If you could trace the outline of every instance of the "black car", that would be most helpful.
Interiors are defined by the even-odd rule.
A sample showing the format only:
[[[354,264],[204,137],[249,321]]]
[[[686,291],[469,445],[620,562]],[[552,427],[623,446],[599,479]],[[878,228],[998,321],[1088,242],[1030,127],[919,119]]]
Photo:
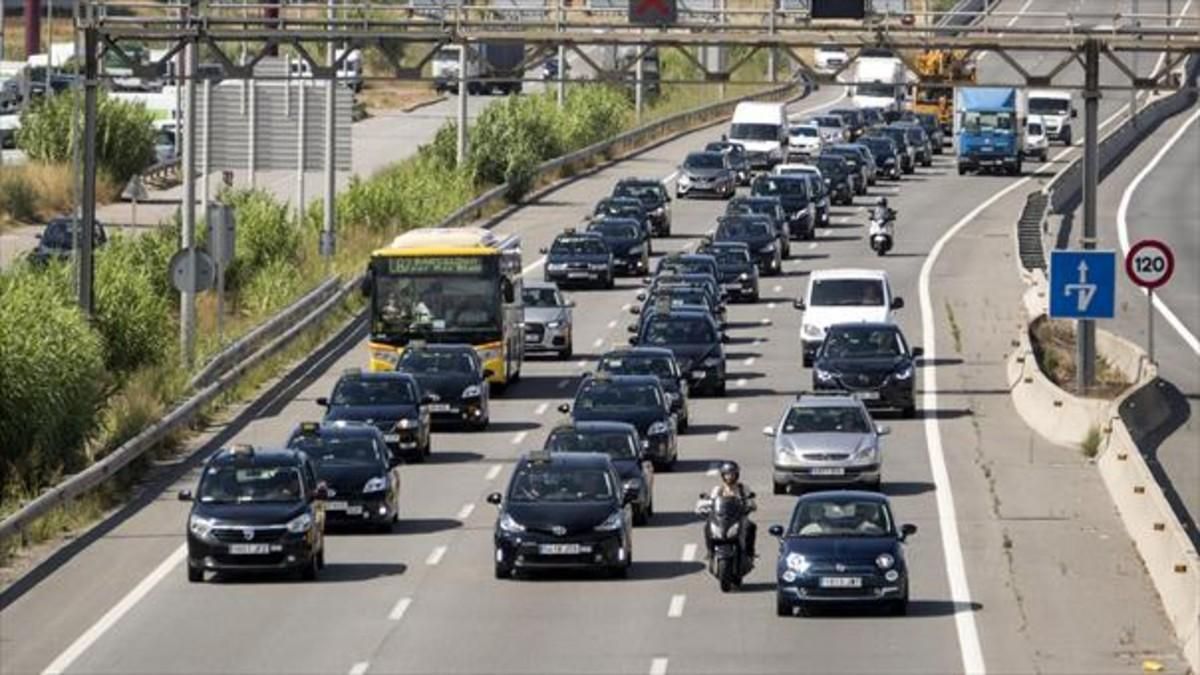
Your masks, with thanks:
[[[389,532],[399,517],[400,484],[399,459],[391,454],[381,432],[372,425],[355,422],[340,422],[328,423],[302,422],[291,434],[286,447],[303,451],[315,465],[318,482],[325,484],[328,498],[325,504],[327,523],[362,524]]]
[[[885,604],[898,616],[907,613],[909,594],[908,572],[902,544],[918,530],[913,524],[897,525],[888,497],[878,493],[844,490],[814,492],[797,498],[788,526],[772,525],[768,531],[780,540],[777,568],[777,616],[791,616],[796,608],[806,615],[814,605],[833,603],[860,603]]]
[[[752,215],[765,216],[771,220],[774,225],[781,247],[782,257],[787,260],[790,256],[790,243],[792,236],[789,214],[785,210],[779,195],[769,195],[759,194],[757,195],[736,197],[729,202],[725,212],[725,216]]]
[[[600,235],[593,233],[578,233],[570,231],[557,236],[549,249],[543,249],[542,253],[546,255],[544,267],[544,281],[557,283],[561,287],[572,285],[590,285],[613,289],[615,276],[614,257],[611,250]]]
[[[648,459],[636,427],[628,423],[607,421],[593,421],[559,425],[551,431],[544,445],[544,450],[554,453],[596,453],[608,456],[622,483],[622,492],[634,492],[636,496],[632,504],[634,525],[645,525],[653,514],[653,495],[654,471],[652,462]]]
[[[685,432],[689,425],[688,392],[689,388],[687,378],[681,370],[671,350],[649,347],[636,347],[636,348],[612,350],[601,356],[596,372],[611,375],[652,375],[657,377],[677,422],[677,428],[680,433]]]
[[[748,245],[743,242],[725,241],[727,242],[711,242],[702,246],[701,251],[713,256],[718,263],[718,278],[724,291],[732,297],[745,302],[757,302],[759,298],[759,275],[757,266],[751,256]]]
[[[649,288],[644,292],[639,292],[637,298],[644,301],[648,297],[654,294],[661,288],[679,286],[694,286],[703,288],[712,298],[714,304],[720,313],[724,313],[724,303],[726,295],[722,289],[714,274],[710,272],[701,272],[691,273],[677,271],[665,266],[650,282]]]
[[[751,188],[751,193],[756,198],[771,198],[778,199],[785,214],[786,224],[784,256],[790,256],[790,245],[786,242],[791,239],[812,240],[815,236],[817,214],[816,205],[811,196],[812,184],[804,176],[792,175],[766,175],[756,178]],[[726,213],[733,212],[728,208]]]
[[[771,276],[779,275],[782,271],[782,248],[778,234],[770,220],[760,216],[739,215],[720,217],[714,238],[715,242],[734,241],[746,243],[760,269],[761,274]]]
[[[358,370],[347,370],[337,381],[330,396],[317,398],[316,404],[326,408],[323,422],[330,423],[340,421],[364,422],[375,426],[383,436],[394,457],[408,456],[419,463],[431,453],[431,428],[429,407],[423,404],[423,396],[418,381],[408,374],[396,372],[366,372]]]
[[[661,257],[655,268],[655,275],[670,273],[685,275],[690,274],[706,274],[715,277],[719,274],[716,260],[712,256],[701,253],[690,254],[686,253],[675,253]]]
[[[425,406],[434,421],[463,423],[473,430],[485,430],[490,421],[490,385],[488,381],[492,374],[490,370],[485,369],[475,348],[468,344],[410,344],[400,356],[396,367],[398,371],[409,374],[419,383],[422,394],[428,402]]]
[[[651,214],[646,204],[638,198],[630,197],[605,197],[598,202],[593,212],[591,219],[618,218],[632,219],[639,224],[649,253],[653,254],[651,238],[653,231]]]
[[[851,168],[845,157],[824,153],[816,158],[815,163],[820,170],[830,191],[832,202],[844,205],[852,205],[855,186],[851,177]]]
[[[897,151],[900,157],[900,168],[903,173],[908,174],[914,173],[917,161],[916,149],[908,139],[908,134],[905,128],[888,125],[879,128],[876,133],[891,139],[897,147]]]
[[[690,390],[694,393],[708,393],[723,397],[726,392],[726,360],[723,346],[727,339],[712,316],[707,313],[684,310],[673,310],[668,312],[656,312],[637,329],[637,334],[630,338],[630,343],[638,346],[655,347],[669,349],[674,355],[681,371],[688,377]]]
[[[899,409],[905,418],[915,417],[915,359],[923,354],[921,347],[910,347],[898,326],[888,323],[863,323],[834,324],[828,328],[823,342],[817,352],[813,366],[813,382],[815,390],[838,390],[851,392],[860,398],[869,407]]]
[[[632,424],[638,431],[648,455],[657,467],[664,468],[672,466],[678,458],[677,422],[659,379],[653,375],[610,375],[598,373],[582,381],[572,404],[561,404],[558,410],[565,414],[570,413],[574,422],[599,421],[617,421]]]
[[[703,149],[707,152],[720,152],[727,155],[731,169],[735,172],[740,185],[748,185],[753,174],[751,165],[744,146],[740,143],[728,141],[709,142]]]
[[[933,154],[939,155],[944,153],[945,133],[937,116],[931,113],[911,113],[911,119],[921,126],[927,135],[932,146]]]
[[[860,110],[865,132],[869,132],[875,127],[880,126],[886,123],[884,116],[879,109],[871,108],[864,108]]]
[[[640,226],[636,220],[616,217],[594,220],[589,224],[588,232],[600,235],[607,245],[613,256],[614,268],[630,276],[642,276],[649,271],[649,251]]]
[[[486,500],[500,508],[494,535],[494,574],[497,579],[509,579],[514,572],[541,569],[586,568],[606,570],[615,577],[625,577],[632,562],[632,504],[637,498],[636,491],[624,489],[619,475],[608,456],[595,453],[553,453],[538,450],[519,458],[505,495],[491,493]]]
[[[890,126],[904,130],[907,142],[915,149],[915,159],[924,167],[932,166],[932,158],[934,150],[932,142],[918,120],[900,121]]]
[[[844,157],[860,177],[858,194],[863,195],[867,194],[867,187],[876,184],[876,169],[874,159],[867,147],[860,144],[841,144],[827,147],[826,152]]]
[[[849,130],[849,138],[846,140],[852,140],[858,138],[864,132],[865,126],[862,111],[857,108],[837,108],[829,111],[829,114],[839,116],[845,125]]]
[[[682,307],[689,307],[709,313],[720,325],[724,324],[727,312],[723,303],[705,286],[682,283],[684,284],[658,284],[647,292],[638,294],[638,299],[643,301],[642,305],[634,305],[630,307],[631,313],[641,315],[643,320],[655,311],[667,311]]]
[[[797,177],[808,181],[810,198],[815,208],[815,218],[817,226],[828,226],[830,222],[830,216],[831,196],[830,191],[822,176],[811,172],[784,174],[790,177]]]
[[[647,211],[653,235],[666,237],[671,235],[671,215],[670,204],[671,198],[661,181],[655,179],[627,178],[619,180],[613,190],[612,196],[619,198],[633,198],[639,200]]]
[[[37,235],[38,242],[36,247],[29,254],[29,261],[36,265],[43,265],[52,260],[65,260],[70,258],[75,245],[74,236],[78,228],[75,224],[77,219],[70,217],[55,217],[48,222],[42,233]],[[107,243],[107,235],[104,227],[99,221],[95,221],[93,231],[93,246],[97,248]]]
[[[737,177],[726,154],[718,152],[694,152],[688,154],[683,163],[678,169],[679,173],[676,183],[676,197],[680,198],[699,193],[706,193],[727,199],[732,197],[736,191]]]
[[[264,449],[246,445],[234,445],[220,450],[205,463],[196,493],[184,489],[178,494],[179,500],[192,503],[187,526],[187,577],[190,582],[203,582],[205,571],[277,571],[298,572],[304,580],[314,580],[324,565],[324,536],[326,487],[318,484],[316,466],[304,452],[292,449]]]
[[[867,147],[875,159],[877,175],[885,176],[898,181],[901,177],[901,154],[895,142],[889,137],[882,135],[868,135],[859,139],[859,143]]]

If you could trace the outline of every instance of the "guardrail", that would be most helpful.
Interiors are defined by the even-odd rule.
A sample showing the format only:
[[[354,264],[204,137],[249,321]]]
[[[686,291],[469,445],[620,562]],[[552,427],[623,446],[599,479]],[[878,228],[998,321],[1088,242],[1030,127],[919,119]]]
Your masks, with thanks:
[[[179,157],[172,159],[157,163],[143,170],[142,174],[144,181],[152,186],[160,189],[166,187],[176,184],[181,180],[179,171],[181,164],[181,160]]]

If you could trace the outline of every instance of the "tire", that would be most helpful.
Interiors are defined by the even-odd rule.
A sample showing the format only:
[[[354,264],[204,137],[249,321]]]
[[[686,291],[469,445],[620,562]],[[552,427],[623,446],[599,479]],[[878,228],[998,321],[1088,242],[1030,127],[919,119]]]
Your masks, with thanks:
[[[690,420],[688,416],[685,416],[679,420],[678,425],[678,429],[679,433],[686,433],[690,425]]]
[[[511,579],[513,571],[511,567],[505,564],[498,562],[494,562],[494,578],[502,580]]]
[[[427,447],[428,449],[428,445],[424,448],[419,448],[411,460],[415,463],[424,463],[428,454]]]
[[[780,617],[791,617],[793,614],[793,607],[790,601],[780,593],[777,592],[776,597],[776,615]]]
[[[873,481],[867,485],[867,490],[873,492],[882,493],[882,483],[881,478],[877,480]]]
[[[633,525],[637,526],[642,526],[646,525],[649,519],[648,506],[634,511]]]
[[[957,169],[959,177],[960,176],[962,176],[966,174],[966,170],[964,166],[960,165],[959,165]]]
[[[908,607],[909,601],[907,595],[893,602],[890,607],[890,613],[895,616],[906,616],[908,613]]]
[[[901,414],[904,419],[914,419],[916,416],[916,405],[905,406],[901,411]]]
[[[716,568],[716,576],[718,577],[720,588],[723,593],[727,593],[734,589],[734,573],[728,561],[723,559],[717,561]]]
[[[614,275],[610,274],[606,279],[605,283],[604,288],[610,290],[615,287],[615,282]]]
[[[204,581],[204,572],[203,568],[195,567],[188,563],[187,568],[187,578],[190,583],[199,583]]]
[[[318,578],[319,572],[318,557],[315,555],[301,568],[300,573],[301,579],[305,581],[314,581]]]
[[[760,294],[756,290],[756,292],[752,294],[749,298],[748,302],[753,303],[758,303],[760,299]]]
[[[786,495],[788,492],[788,487],[785,483],[773,482],[773,495]]]
[[[803,367],[807,368],[811,368],[813,361],[812,356],[807,354],[802,355],[802,363]]]
[[[723,379],[714,389],[715,396],[724,398],[726,396],[727,392],[726,382]]]
[[[613,567],[609,571],[609,577],[616,579],[628,579],[630,563],[626,563],[626,564]]]
[[[325,568],[325,553],[323,547],[317,555],[317,567],[319,570]],[[387,526],[388,531],[391,532],[391,525],[396,521],[393,519],[388,521]]]
[[[558,352],[557,357],[561,360],[567,360],[573,357],[573,343],[568,345],[565,349]]]

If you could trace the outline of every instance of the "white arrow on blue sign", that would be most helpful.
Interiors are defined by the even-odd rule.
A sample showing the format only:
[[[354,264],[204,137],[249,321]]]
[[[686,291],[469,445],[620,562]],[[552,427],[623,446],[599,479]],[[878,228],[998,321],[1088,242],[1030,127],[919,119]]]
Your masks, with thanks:
[[[1116,255],[1114,251],[1055,250],[1051,252],[1049,288],[1049,317],[1063,319],[1106,319],[1115,317]]]

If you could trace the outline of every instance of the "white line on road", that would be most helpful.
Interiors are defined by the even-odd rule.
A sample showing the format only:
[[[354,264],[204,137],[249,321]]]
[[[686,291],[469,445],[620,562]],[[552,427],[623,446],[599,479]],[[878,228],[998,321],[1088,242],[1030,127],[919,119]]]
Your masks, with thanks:
[[[680,173],[676,170],[662,179],[662,183],[664,186],[670,184]]]
[[[1132,197],[1142,182],[1187,131],[1200,117],[1200,109],[1190,116],[1159,150],[1150,161],[1136,176],[1126,189],[1120,203],[1117,216],[1119,242],[1123,254],[1127,255],[1131,246],[1128,229],[1127,214]],[[1161,294],[1155,294],[1153,298],[1154,307],[1175,330],[1193,352],[1200,356],[1200,342],[1163,300]],[[1141,293],[1146,295],[1146,289],[1138,287]]]
[[[523,431],[516,433],[512,440],[512,445],[518,445],[522,443],[525,439],[527,435],[527,431]]]
[[[682,616],[686,600],[686,596],[682,594],[677,594],[672,596],[668,610],[668,618],[678,618]]]
[[[690,562],[694,560],[697,550],[697,545],[694,543],[689,543],[684,545],[681,557],[681,562]]]
[[[617,326],[617,322],[616,320],[612,320],[608,322],[607,326],[610,330],[611,329],[615,328]]]
[[[729,432],[725,430],[721,430],[723,431],[718,432],[716,436],[716,441],[722,443],[727,442],[729,436]]]
[[[529,265],[523,268],[522,272],[522,276],[529,274],[532,271],[544,264],[545,260],[545,256],[542,256],[535,261]]]
[[[586,367],[587,363],[587,361],[583,359],[581,359],[576,364],[578,368],[582,369]]]
[[[665,657],[657,657],[652,660],[648,675],[667,675],[669,659]]]
[[[431,552],[425,561],[428,566],[435,566],[439,564],[447,550],[447,546],[436,546]]]
[[[768,311],[769,310],[773,310],[777,307],[775,302],[769,302],[767,306]]]
[[[570,384],[571,380],[569,379],[563,379],[558,382],[557,389],[565,389]]]
[[[539,404],[535,410],[535,414],[539,416],[544,414],[547,410],[549,406],[549,402],[544,402]]]
[[[593,343],[593,348],[598,348],[602,346],[604,341],[603,338],[597,338]]]
[[[732,402],[727,405],[727,414],[737,414],[739,407],[739,402]]]
[[[774,293],[778,293],[782,292],[783,288],[782,285],[776,285],[772,288]]]
[[[474,503],[468,503],[462,506],[457,515],[457,519],[461,521],[466,519],[470,517],[474,510],[476,506]]]
[[[739,388],[743,388],[747,385],[747,380],[744,378],[740,378],[735,382],[735,386]]]
[[[348,672],[348,675],[365,675],[369,667],[369,662],[357,662],[352,666]]]
[[[489,468],[485,478],[489,481],[496,479],[502,471],[502,465],[496,464]]]
[[[811,249],[815,249],[818,247],[818,243],[814,241],[815,242],[810,242],[808,245],[808,249],[813,250]]]
[[[412,598],[408,597],[404,597],[399,600],[389,614],[388,618],[392,621],[397,621],[401,620],[412,602]]]
[[[43,675],[63,673],[93,644],[97,641],[174,569],[178,565],[186,558],[187,549],[185,543],[176,549],[140,582],[65,650],[43,671]]]

